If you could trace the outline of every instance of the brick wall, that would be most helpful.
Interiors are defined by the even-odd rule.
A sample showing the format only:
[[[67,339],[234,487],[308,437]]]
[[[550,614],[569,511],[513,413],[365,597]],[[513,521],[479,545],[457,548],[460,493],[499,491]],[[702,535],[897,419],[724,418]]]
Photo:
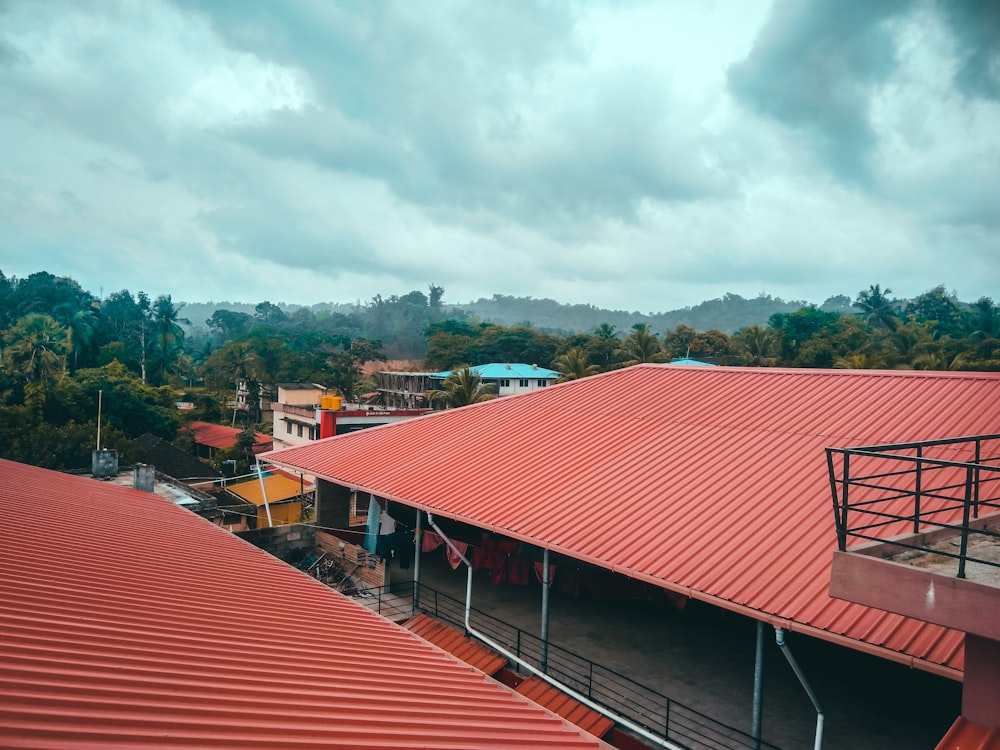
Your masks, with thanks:
[[[267,528],[238,532],[237,535],[274,556],[286,561],[294,562],[311,554],[316,544],[316,527],[310,524],[291,524]]]

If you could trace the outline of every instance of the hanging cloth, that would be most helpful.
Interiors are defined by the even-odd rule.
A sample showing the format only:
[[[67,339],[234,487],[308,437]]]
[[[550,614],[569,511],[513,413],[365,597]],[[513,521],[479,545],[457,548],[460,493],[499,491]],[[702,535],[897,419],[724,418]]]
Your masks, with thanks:
[[[366,532],[363,545],[367,551],[374,554],[377,549],[377,538],[379,529],[380,521],[381,508],[373,495],[370,495],[370,499],[366,527]]]
[[[444,544],[443,538],[433,531],[423,530],[421,533],[421,551],[425,553],[430,552]]]
[[[447,546],[445,551],[446,553],[446,557],[452,569],[456,569],[463,564],[462,557],[453,550],[451,546]],[[465,555],[469,547],[470,546],[466,543],[454,540],[451,542],[461,555]]]

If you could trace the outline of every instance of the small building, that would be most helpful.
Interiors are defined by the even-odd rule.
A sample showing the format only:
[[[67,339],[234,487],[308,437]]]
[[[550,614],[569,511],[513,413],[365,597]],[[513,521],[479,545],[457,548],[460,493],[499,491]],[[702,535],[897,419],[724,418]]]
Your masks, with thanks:
[[[286,383],[277,385],[278,400],[272,404],[274,419],[272,430],[275,448],[279,449],[306,444],[318,439],[409,419],[429,412],[429,409],[398,409],[356,405],[346,409],[342,397],[333,394],[324,386],[312,383]]]
[[[302,522],[303,506],[307,494],[311,494],[314,488],[311,483],[306,484],[303,479],[293,479],[282,474],[269,474],[261,479],[257,478],[227,485],[223,491],[253,509],[248,519],[248,528],[263,528]]]
[[[483,384],[494,384],[496,396],[505,396],[525,393],[544,388],[555,383],[562,377],[561,373],[532,364],[514,363],[492,363],[470,367],[472,374],[478,376]],[[442,384],[455,370],[449,370],[429,375],[433,387],[440,389]]]
[[[197,457],[211,459],[217,450],[225,450],[235,447],[238,438],[243,431],[236,428],[199,421],[194,421],[180,428],[179,433],[191,433],[195,443]],[[255,454],[273,449],[272,436],[261,433],[255,433],[255,442],[253,450]]]

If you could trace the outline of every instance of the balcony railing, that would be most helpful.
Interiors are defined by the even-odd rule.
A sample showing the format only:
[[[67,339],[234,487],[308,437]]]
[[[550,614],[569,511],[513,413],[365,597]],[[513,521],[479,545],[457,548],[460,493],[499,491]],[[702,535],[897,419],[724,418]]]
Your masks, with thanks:
[[[754,738],[749,734],[711,718],[615,671],[549,642],[547,650],[545,673],[611,711],[640,725],[649,731],[677,745],[694,750],[780,750],[776,745]],[[464,631],[464,602],[422,584],[417,587],[412,582],[388,587],[361,590],[355,594],[367,600],[366,605],[388,618],[395,619],[420,611]],[[543,653],[542,642],[539,637],[473,607],[470,616],[471,625],[535,668],[542,669]]]
[[[839,549],[845,552],[850,541],[892,541],[892,545],[957,560],[957,578],[965,578],[969,562],[1000,568],[1000,561],[992,555],[978,553],[970,548],[970,541],[987,542],[979,549],[993,551],[1000,538],[1000,509],[1000,434],[841,449],[828,448],[826,452]],[[946,537],[960,540],[957,551],[936,542]]]

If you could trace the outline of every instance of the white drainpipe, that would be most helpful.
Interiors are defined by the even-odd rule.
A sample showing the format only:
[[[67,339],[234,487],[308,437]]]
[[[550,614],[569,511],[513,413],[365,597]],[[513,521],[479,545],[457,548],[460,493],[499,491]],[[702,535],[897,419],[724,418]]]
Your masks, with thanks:
[[[518,663],[526,670],[600,714],[633,731],[659,746],[671,750],[686,750],[656,735],[625,717],[619,715],[600,705],[566,685],[539,670],[471,626],[470,619],[473,571],[471,564],[437,525],[429,512],[427,515],[429,524],[455,554],[459,556],[467,567],[466,602],[465,600],[464,625],[466,631],[512,661]]]
[[[817,713],[816,731],[814,745],[814,750],[821,750],[824,724],[824,713],[815,694],[811,688],[785,641],[785,630],[781,628],[775,628],[776,642],[810,699]]]

